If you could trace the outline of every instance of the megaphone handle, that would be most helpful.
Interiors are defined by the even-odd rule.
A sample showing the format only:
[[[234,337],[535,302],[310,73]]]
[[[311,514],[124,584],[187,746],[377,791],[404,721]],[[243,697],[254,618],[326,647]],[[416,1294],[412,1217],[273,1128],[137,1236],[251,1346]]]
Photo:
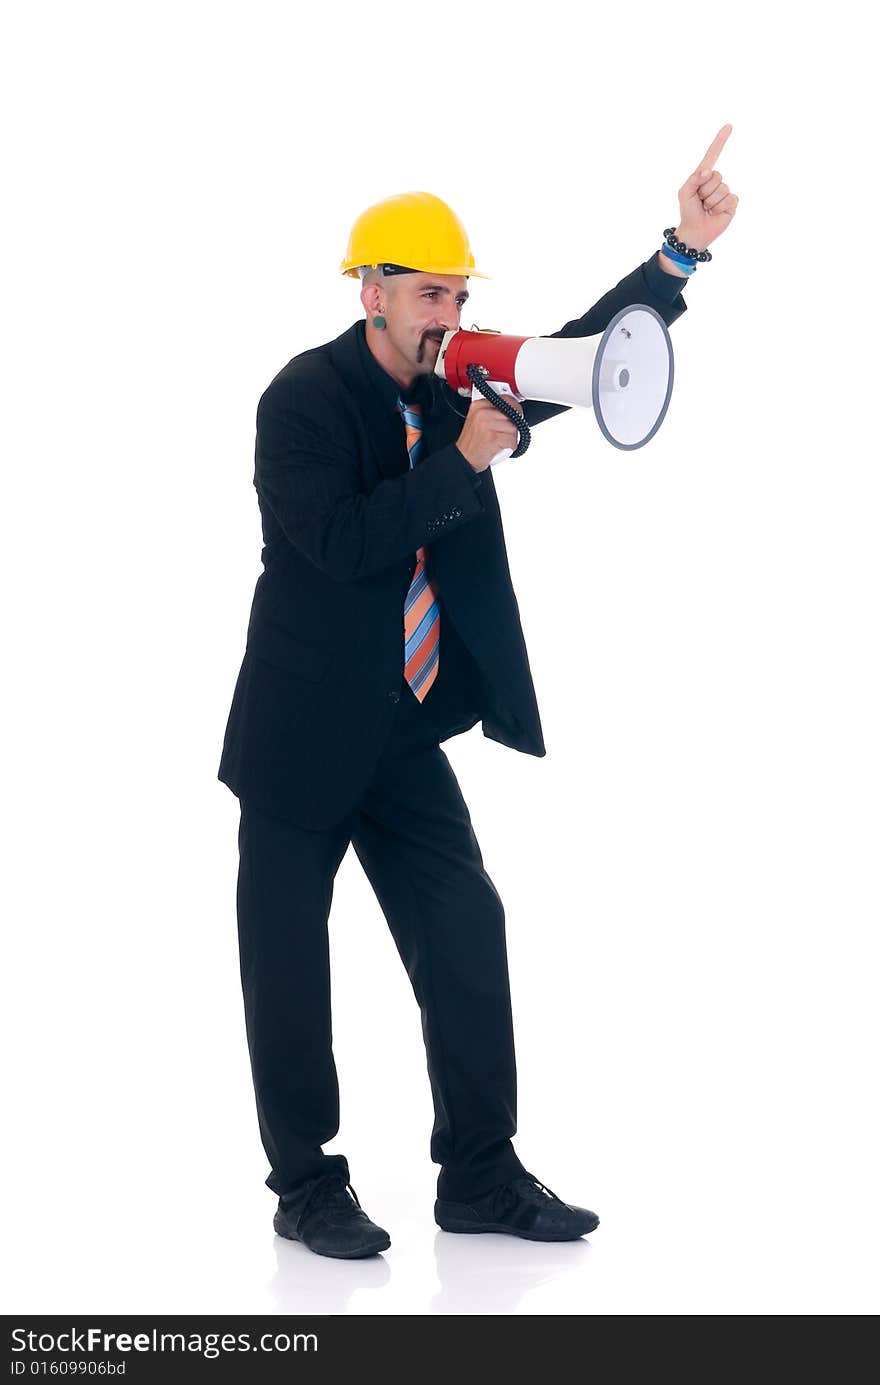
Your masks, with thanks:
[[[507,382],[486,381],[498,394],[505,394],[517,399],[521,402],[526,397],[516,393]],[[490,467],[494,466],[507,459],[512,455],[514,448],[503,448],[490,461]],[[485,397],[476,385],[472,385],[472,402],[476,399],[481,399]]]

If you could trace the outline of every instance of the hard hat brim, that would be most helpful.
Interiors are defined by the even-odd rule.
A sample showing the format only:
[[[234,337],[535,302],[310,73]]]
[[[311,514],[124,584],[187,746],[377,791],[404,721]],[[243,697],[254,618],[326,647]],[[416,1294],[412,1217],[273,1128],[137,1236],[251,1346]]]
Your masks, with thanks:
[[[471,266],[452,266],[432,264],[412,265],[413,270],[419,272],[451,276],[477,277],[487,279],[491,277]],[[352,264],[344,260],[339,267],[339,272],[350,277],[358,277],[359,264]]]

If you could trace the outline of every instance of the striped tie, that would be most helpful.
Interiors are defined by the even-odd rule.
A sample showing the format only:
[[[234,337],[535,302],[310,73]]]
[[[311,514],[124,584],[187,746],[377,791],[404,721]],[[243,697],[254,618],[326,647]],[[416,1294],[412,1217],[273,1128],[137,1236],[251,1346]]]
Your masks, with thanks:
[[[423,702],[437,675],[439,664],[439,641],[440,629],[437,579],[428,579],[425,571],[426,549],[423,545],[417,551],[417,563],[404,606],[404,675],[418,701]],[[398,397],[397,406],[404,419],[410,466],[415,466],[422,448],[421,406],[417,404],[406,405]]]

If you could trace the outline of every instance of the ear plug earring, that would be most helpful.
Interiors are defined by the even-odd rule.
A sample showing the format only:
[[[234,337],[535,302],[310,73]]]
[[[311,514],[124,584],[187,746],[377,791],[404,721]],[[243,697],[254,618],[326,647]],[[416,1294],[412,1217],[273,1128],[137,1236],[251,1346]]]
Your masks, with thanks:
[[[378,329],[385,329],[386,325],[386,320],[384,316],[373,316],[372,325]]]

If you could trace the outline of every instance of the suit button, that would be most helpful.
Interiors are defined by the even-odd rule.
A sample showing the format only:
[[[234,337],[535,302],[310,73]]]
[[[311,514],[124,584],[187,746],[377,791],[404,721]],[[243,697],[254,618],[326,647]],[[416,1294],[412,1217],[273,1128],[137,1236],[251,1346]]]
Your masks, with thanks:
[[[392,690],[387,693],[388,700],[394,703],[398,703],[400,699],[400,692],[397,690]]]

